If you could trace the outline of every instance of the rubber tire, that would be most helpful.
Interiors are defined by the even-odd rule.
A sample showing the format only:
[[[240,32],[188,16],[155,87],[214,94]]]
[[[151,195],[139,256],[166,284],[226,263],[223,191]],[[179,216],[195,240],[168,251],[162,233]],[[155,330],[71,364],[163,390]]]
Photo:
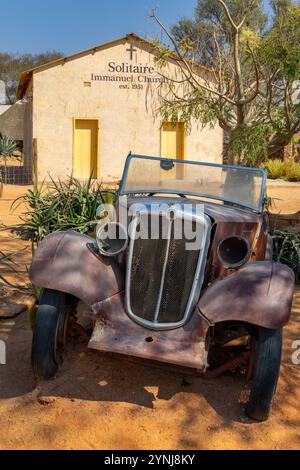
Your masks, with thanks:
[[[249,401],[245,409],[246,415],[253,420],[262,422],[268,420],[272,406],[273,399],[276,391],[279,375],[281,362],[282,348],[282,329],[272,330],[260,327],[258,333],[256,348],[254,371],[253,382]]]
[[[56,376],[59,366],[55,359],[55,348],[58,323],[60,317],[61,309],[64,308],[63,314],[67,316],[66,301],[66,294],[48,289],[44,289],[41,295],[39,305],[36,316],[35,328],[34,330],[32,344],[31,361],[34,374],[39,378],[48,380],[53,378]]]

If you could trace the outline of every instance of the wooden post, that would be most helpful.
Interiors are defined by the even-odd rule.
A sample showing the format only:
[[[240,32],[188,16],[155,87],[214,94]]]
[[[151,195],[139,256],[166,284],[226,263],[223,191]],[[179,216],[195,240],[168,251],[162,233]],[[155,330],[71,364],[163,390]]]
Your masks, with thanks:
[[[38,182],[38,161],[37,142],[37,138],[33,139],[32,148],[32,161],[33,179],[33,183],[35,187],[37,186]]]

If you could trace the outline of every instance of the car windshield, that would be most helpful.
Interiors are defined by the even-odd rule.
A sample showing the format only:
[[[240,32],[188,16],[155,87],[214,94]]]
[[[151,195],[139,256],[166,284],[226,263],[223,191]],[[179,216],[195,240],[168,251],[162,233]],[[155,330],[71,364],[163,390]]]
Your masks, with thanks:
[[[265,170],[225,165],[202,163],[194,161],[176,160],[134,155],[130,155],[127,160],[120,189],[120,195],[137,194],[176,194],[197,196],[232,203],[258,211],[263,209],[265,193],[266,175]]]

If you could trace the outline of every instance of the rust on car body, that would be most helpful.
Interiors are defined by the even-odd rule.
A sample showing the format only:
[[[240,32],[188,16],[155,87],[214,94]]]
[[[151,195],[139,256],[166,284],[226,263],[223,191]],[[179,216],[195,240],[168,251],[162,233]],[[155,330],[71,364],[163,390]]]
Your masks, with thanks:
[[[137,206],[141,204],[147,206],[151,211],[151,205],[162,204],[192,206],[195,208],[201,205],[205,214],[210,217],[215,228],[214,234],[206,269],[204,287],[216,279],[230,274],[230,270],[223,265],[217,255],[217,249],[220,242],[228,236],[241,236],[247,239],[253,250],[251,257],[251,261],[255,261],[264,260],[268,233],[267,229],[268,225],[265,216],[241,208],[192,199],[184,199],[165,197],[148,197],[142,198],[130,198],[125,203],[128,210],[135,204]],[[121,199],[120,205],[125,204]]]
[[[171,364],[204,372],[207,377],[215,377],[229,370],[242,370],[246,377],[253,379],[247,414],[254,419],[265,420],[269,413],[279,374],[282,348],[282,329],[290,319],[295,277],[293,271],[285,265],[273,262],[273,243],[269,231],[268,214],[265,209],[266,172],[260,169],[132,155],[128,155],[116,204],[112,211],[99,206],[107,220],[99,222],[96,232],[96,239],[73,232],[55,233],[45,238],[40,244],[34,256],[29,275],[33,284],[44,289],[38,311],[39,328],[35,328],[32,355],[35,373],[51,379],[58,366],[51,362],[54,355],[51,345],[57,345],[57,328],[49,329],[53,322],[43,321],[43,316],[48,315],[52,318],[55,310],[58,324],[67,316],[67,301],[78,307],[78,299],[91,307],[93,330],[88,346],[96,350]],[[87,340],[90,333],[85,334],[81,326],[75,325],[80,336]],[[194,233],[198,233],[198,244],[190,248]],[[74,306],[73,321],[79,318],[79,309]],[[46,334],[53,337],[46,345],[44,339]],[[113,226],[116,230],[113,236],[109,229]],[[177,228],[184,229],[177,238]],[[188,225],[190,232],[184,231]]]
[[[281,264],[269,261],[259,262],[250,263],[238,271],[222,279],[215,281],[213,285],[209,286],[203,294],[198,304],[198,309],[212,324],[233,320],[246,322],[267,328],[276,329],[283,327],[289,321],[291,310],[294,288],[294,272],[288,267]]]
[[[182,328],[166,331],[152,331],[137,324],[128,317],[124,308],[124,296],[119,294],[105,301],[99,303],[93,306],[93,310],[98,313],[93,333],[88,347],[104,352],[112,352],[135,357],[179,365],[185,367],[197,369],[205,371],[208,365],[207,360],[207,354],[205,340],[209,326],[207,320],[200,314],[196,312],[190,321]]]
[[[51,289],[70,294],[83,301],[88,305],[92,305],[118,293],[124,290],[124,277],[121,269],[114,259],[110,258],[104,258],[99,256],[93,238],[70,231],[51,234],[41,242],[35,254],[30,271],[30,277],[33,284],[39,287]]]

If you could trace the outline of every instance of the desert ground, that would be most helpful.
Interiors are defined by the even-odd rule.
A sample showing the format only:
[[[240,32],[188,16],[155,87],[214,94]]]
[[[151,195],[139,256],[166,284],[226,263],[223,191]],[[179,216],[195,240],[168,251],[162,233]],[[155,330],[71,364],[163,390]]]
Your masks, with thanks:
[[[137,449],[300,449],[300,365],[292,364],[293,342],[300,339],[300,288],[295,293],[292,320],[285,330],[283,359],[280,380],[271,418],[266,423],[255,423],[244,417],[243,404],[247,396],[248,388],[243,377],[229,374],[215,380],[208,380],[189,372],[142,362],[118,356],[102,354],[88,350],[85,343],[74,342],[69,345],[63,366],[56,380],[37,383],[31,371],[30,362],[30,351],[32,334],[27,310],[13,319],[0,320],[0,339],[7,342],[7,366],[0,366],[0,449],[116,449],[120,450]],[[26,267],[30,262],[31,254],[29,245],[9,232],[0,232],[1,252],[8,252],[23,249],[15,258],[18,272],[11,275],[10,280],[26,284],[28,280]],[[299,211],[300,187],[280,188],[270,186],[268,194],[276,199],[276,210],[282,213]],[[9,210],[12,200],[26,188],[6,187],[0,203],[0,217],[5,225],[19,223],[20,208],[12,215]],[[4,302],[0,293],[0,310]]]

